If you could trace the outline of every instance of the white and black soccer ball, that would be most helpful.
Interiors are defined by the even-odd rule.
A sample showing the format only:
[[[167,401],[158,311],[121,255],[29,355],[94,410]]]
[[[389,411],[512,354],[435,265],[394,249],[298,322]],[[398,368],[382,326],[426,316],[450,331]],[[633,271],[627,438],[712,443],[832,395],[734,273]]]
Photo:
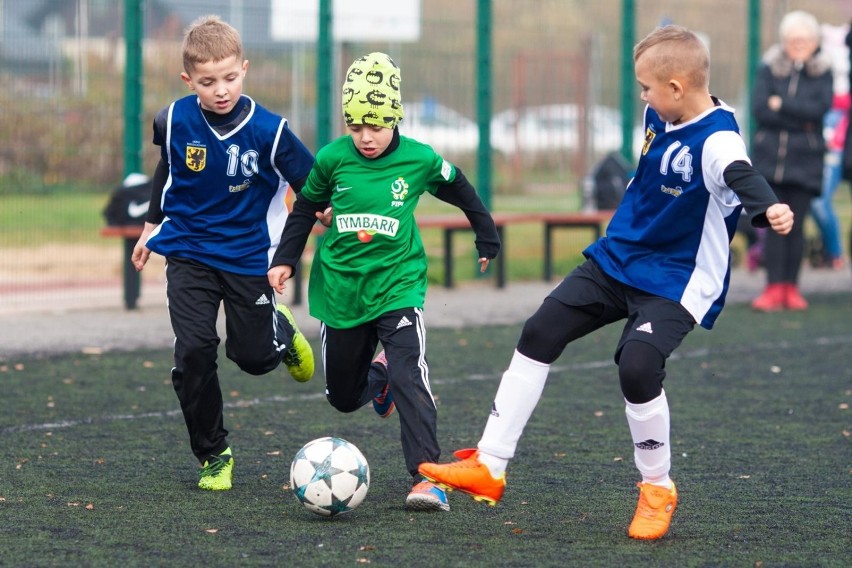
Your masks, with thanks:
[[[370,470],[366,459],[357,447],[344,439],[333,437],[324,437],[308,442],[298,451],[293,460],[290,469],[290,486],[295,496],[308,510],[319,515],[330,517],[351,511],[362,503],[367,494],[370,481]]]

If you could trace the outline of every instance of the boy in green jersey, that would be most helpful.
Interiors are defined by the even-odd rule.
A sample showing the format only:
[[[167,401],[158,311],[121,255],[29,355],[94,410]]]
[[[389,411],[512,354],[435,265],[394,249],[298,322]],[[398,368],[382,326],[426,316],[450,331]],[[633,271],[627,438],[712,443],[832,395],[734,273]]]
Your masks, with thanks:
[[[408,471],[415,480],[405,506],[418,510],[450,510],[444,491],[418,476],[420,462],[438,462],[440,454],[436,431],[437,412],[431,389],[425,351],[424,303],[427,286],[427,258],[413,212],[425,192],[460,208],[471,222],[482,272],[499,251],[500,244],[494,220],[462,172],[428,146],[399,134],[397,124],[404,117],[400,94],[400,70],[386,53],[371,53],[355,60],[349,69],[343,87],[343,112],[349,133],[321,148],[306,182],[295,203],[268,272],[269,283],[281,294],[303,251],[314,222],[331,206],[332,221],[313,260],[308,290],[310,314],[320,320],[327,399],[340,412],[353,412],[372,400],[375,411],[385,418],[398,408],[402,446]],[[384,349],[374,357],[379,341]]]

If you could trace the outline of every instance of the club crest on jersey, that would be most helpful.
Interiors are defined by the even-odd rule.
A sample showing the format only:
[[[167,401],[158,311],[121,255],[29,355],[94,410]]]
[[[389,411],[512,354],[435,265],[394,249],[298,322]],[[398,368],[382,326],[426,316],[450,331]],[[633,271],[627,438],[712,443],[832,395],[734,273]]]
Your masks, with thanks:
[[[391,185],[391,190],[393,199],[391,205],[394,207],[401,207],[404,205],[404,201],[408,193],[409,184],[405,182],[404,178],[400,176]]]
[[[206,167],[206,147],[188,144],[186,148],[186,164],[189,169],[195,172],[200,172]]]
[[[654,131],[649,127],[646,130],[644,142],[642,149],[642,155],[646,155],[652,142],[656,135]]]

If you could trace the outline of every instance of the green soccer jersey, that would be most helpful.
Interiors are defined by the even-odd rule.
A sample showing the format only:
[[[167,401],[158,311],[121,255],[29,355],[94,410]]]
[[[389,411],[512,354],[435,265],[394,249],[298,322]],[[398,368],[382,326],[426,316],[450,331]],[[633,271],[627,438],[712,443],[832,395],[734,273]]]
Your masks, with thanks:
[[[359,153],[349,136],[343,136],[317,152],[315,164],[301,193],[308,200],[321,203],[329,202],[333,209],[333,223],[325,234],[312,264],[309,289],[310,314],[332,328],[350,328],[372,320],[386,312],[405,307],[423,308],[427,286],[427,259],[414,214],[421,195],[425,192],[434,193],[440,185],[453,181],[457,169],[428,146],[401,135],[398,148],[386,156],[370,160]]]

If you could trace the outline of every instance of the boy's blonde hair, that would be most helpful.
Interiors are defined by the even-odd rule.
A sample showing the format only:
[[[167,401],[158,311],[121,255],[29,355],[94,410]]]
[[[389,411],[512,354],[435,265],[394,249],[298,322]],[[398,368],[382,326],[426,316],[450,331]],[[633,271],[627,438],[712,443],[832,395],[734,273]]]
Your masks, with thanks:
[[[243,48],[239,32],[233,26],[223,21],[218,15],[208,15],[197,18],[186,28],[182,45],[183,61],[184,70],[188,73],[194,70],[196,65],[212,61],[217,62],[235,56],[240,63],[243,58]]]
[[[702,40],[692,31],[682,26],[674,25],[668,25],[656,29],[649,34],[634,47],[633,58],[635,63],[642,56],[647,54],[652,58],[651,63],[654,75],[660,80],[667,81],[674,77],[681,77],[694,87],[705,88],[709,87],[710,59],[709,50]]]

